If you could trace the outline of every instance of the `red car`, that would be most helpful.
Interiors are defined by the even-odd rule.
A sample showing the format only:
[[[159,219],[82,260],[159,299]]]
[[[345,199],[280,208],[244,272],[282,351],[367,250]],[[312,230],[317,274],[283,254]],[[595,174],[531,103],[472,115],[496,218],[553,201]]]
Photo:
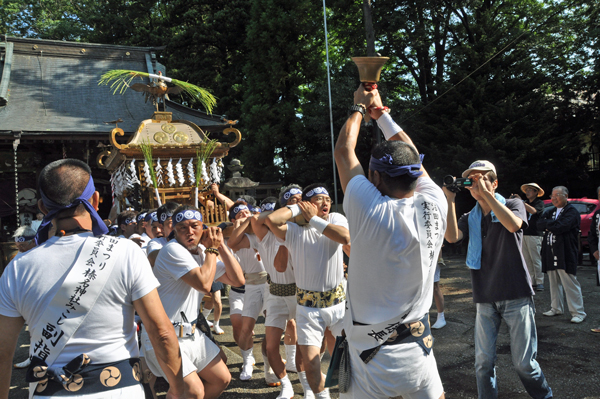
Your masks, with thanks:
[[[586,249],[589,248],[587,239],[592,220],[592,217],[596,210],[600,208],[600,201],[596,199],[590,199],[585,197],[583,198],[568,198],[569,203],[573,205],[579,212],[581,216],[581,223],[580,227],[581,235],[581,246]],[[544,202],[544,212],[548,211],[553,212],[555,207],[552,204],[550,199],[542,201]]]

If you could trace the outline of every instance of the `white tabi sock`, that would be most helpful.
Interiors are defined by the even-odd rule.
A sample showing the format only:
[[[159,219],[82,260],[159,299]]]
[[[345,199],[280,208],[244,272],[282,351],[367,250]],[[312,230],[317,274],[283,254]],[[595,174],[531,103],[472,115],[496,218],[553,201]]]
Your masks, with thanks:
[[[440,312],[442,313],[438,313],[437,319],[435,323],[430,327],[433,329],[439,329],[443,328],[446,324],[444,313],[445,312]]]
[[[296,359],[296,345],[285,345],[286,359],[286,370],[288,371],[297,372],[295,361]]]
[[[280,395],[275,399],[292,399],[295,395],[291,381],[289,379],[288,375],[286,375],[280,380],[281,382],[281,390]]]
[[[264,372],[266,384],[269,386],[278,386],[280,385],[280,381],[270,366],[267,355],[264,353],[262,353],[263,357],[264,367]]]
[[[252,378],[254,358],[252,353],[254,348],[251,348],[247,350],[240,350],[243,358],[243,362],[242,369],[240,375],[240,380],[246,381]]]
[[[304,370],[303,372],[299,372],[298,375],[300,381],[304,392],[304,398],[315,398],[315,396],[307,380],[306,373]]]
[[[207,317],[208,319],[209,314],[211,313],[212,309],[204,309],[203,308],[202,313],[206,319]]]
[[[324,390],[318,393],[315,393],[315,399],[330,399],[330,396],[328,388],[325,388]]]

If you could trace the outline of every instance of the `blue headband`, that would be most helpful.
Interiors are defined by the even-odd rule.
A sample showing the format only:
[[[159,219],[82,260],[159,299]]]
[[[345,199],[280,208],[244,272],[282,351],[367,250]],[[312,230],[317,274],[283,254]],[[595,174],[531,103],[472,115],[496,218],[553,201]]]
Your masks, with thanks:
[[[260,213],[262,212],[261,207],[255,206],[257,207],[252,207],[251,211],[253,212]]]
[[[175,214],[173,218],[173,225],[175,225],[186,220],[197,220],[202,222],[203,218],[200,212],[196,210],[193,210],[189,209],[187,210],[183,210]]]
[[[242,204],[238,204],[231,210],[229,215],[230,219],[235,219],[238,213],[243,210],[249,210],[249,209],[246,205]]]
[[[145,221],[158,222],[157,213],[155,210],[154,212],[148,213],[146,215],[144,219]]]
[[[325,195],[329,197],[329,194],[327,190],[323,187],[314,187],[316,188],[312,189],[305,194],[304,197],[308,199],[309,199],[316,195]]]
[[[142,213],[137,216],[137,222],[139,222],[143,220],[145,220],[145,218],[147,214],[148,213]]]
[[[372,170],[385,173],[391,177],[396,177],[407,174],[415,179],[419,178],[423,173],[421,170],[422,162],[424,157],[423,153],[419,155],[420,160],[420,164],[405,165],[401,166],[392,164],[393,160],[392,155],[386,154],[381,159],[377,159],[372,156],[370,160],[369,169]]]
[[[29,241],[35,239],[35,236],[17,236],[19,237],[15,237],[15,239],[14,239],[16,243]]]
[[[60,211],[76,207],[81,204],[83,204],[85,208],[90,214],[92,221],[92,231],[95,236],[108,233],[108,229],[103,221],[88,200],[92,197],[96,190],[94,185],[92,176],[90,174],[88,183],[82,194],[70,204],[64,206],[56,203],[48,198],[46,196],[41,188],[39,190],[44,205],[50,213],[45,215],[35,237],[37,245],[40,245],[48,239],[48,235],[50,228],[51,222]]]
[[[122,224],[128,225],[133,223],[137,223],[138,222],[134,219],[125,219],[123,223]]]
[[[160,219],[160,223],[163,224],[168,218],[173,216],[173,214],[172,212],[164,211],[165,212],[161,212]]]
[[[266,203],[262,204],[260,208],[261,212],[264,211],[271,211],[275,210],[275,205],[277,205],[273,202],[269,202],[271,203]]]
[[[301,190],[295,187],[292,187],[283,194],[283,196],[282,205],[285,206],[286,205],[288,200],[294,195],[301,194],[302,192]]]

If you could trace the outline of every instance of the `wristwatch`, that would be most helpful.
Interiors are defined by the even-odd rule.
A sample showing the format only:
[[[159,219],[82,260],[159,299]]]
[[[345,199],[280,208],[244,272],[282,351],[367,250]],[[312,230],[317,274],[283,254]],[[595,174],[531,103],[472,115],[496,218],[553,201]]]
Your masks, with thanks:
[[[350,107],[349,108],[348,113],[348,117],[352,115],[354,112],[358,112],[361,113],[362,117],[364,117],[366,112],[366,107],[362,104],[356,104]]]

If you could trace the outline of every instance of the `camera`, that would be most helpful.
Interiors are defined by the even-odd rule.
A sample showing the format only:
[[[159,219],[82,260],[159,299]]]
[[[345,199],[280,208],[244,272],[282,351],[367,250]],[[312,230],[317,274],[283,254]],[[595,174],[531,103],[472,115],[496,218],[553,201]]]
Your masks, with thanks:
[[[451,192],[458,193],[461,188],[466,188],[472,186],[472,180],[469,178],[456,178],[452,175],[448,175],[443,178],[443,185],[448,188]]]

